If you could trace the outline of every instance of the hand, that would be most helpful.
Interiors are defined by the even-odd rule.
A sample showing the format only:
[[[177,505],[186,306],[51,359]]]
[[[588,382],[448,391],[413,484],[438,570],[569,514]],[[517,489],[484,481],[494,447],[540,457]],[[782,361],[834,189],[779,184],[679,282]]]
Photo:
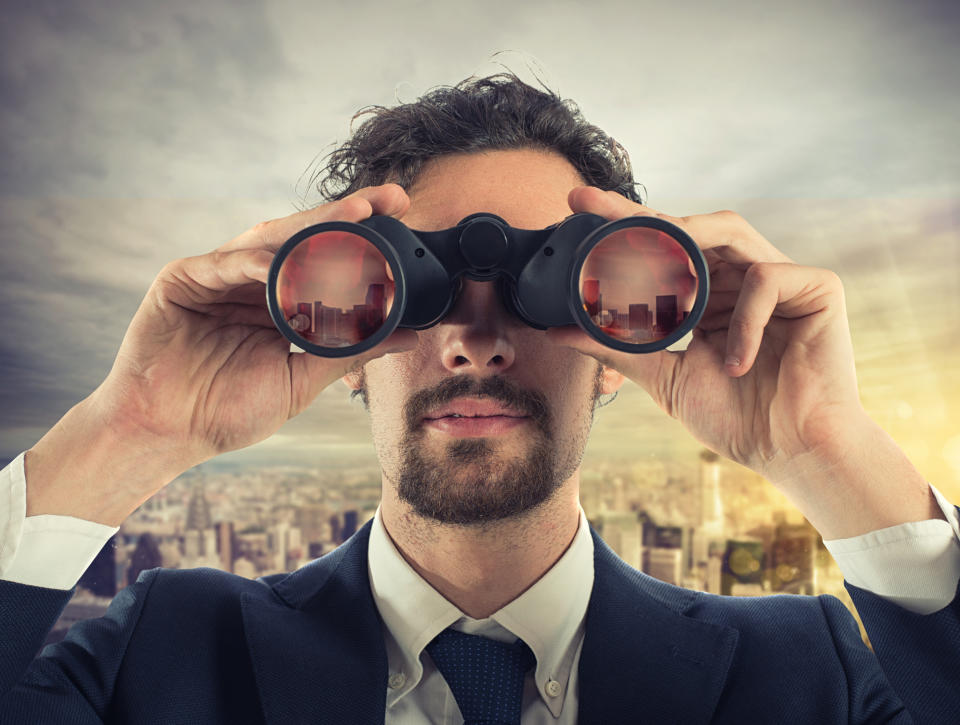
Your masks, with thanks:
[[[129,327],[110,375],[97,392],[99,400],[120,418],[159,437],[176,439],[194,450],[199,459],[248,446],[269,436],[290,418],[304,409],[323,389],[351,369],[388,352],[408,349],[416,344],[416,332],[400,329],[373,350],[351,358],[325,358],[290,351],[290,343],[276,330],[265,304],[265,284],[274,254],[288,238],[310,225],[333,220],[358,222],[374,214],[402,216],[410,202],[401,186],[389,184],[360,190],[345,199],[258,225],[208,254],[170,262],[156,278]]]
[[[573,212],[591,212],[612,220],[633,215],[658,216],[684,229],[703,251],[710,271],[711,291],[706,310],[686,351],[634,355],[611,350],[573,326],[549,330],[548,335],[621,372],[646,390],[663,410],[681,422],[703,445],[776,481],[795,474],[797,457],[810,456],[836,445],[839,432],[867,423],[859,398],[842,284],[837,275],[829,270],[798,265],[771,244],[740,216],[729,211],[679,218],[662,214],[618,195],[588,186],[571,190],[568,201]]]
[[[359,222],[374,214],[403,216],[410,203],[405,191],[395,183],[361,189],[345,199],[257,225],[210,253],[168,263],[153,282],[127,330],[111,372],[94,393],[73,409],[27,454],[28,515],[43,513],[67,514],[115,525],[180,472],[220,453],[248,446],[270,436],[287,420],[304,409],[326,387],[352,369],[385,354],[414,348],[418,337],[413,330],[397,330],[382,343],[359,356],[344,358],[324,358],[290,351],[290,343],[277,331],[267,310],[265,286],[274,254],[290,236],[315,223],[336,220]]]

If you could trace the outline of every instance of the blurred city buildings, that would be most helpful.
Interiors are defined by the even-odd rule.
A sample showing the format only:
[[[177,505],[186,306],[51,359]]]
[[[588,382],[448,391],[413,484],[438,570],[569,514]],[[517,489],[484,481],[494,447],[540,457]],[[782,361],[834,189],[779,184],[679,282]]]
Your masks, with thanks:
[[[680,468],[655,460],[626,464],[602,464],[582,471],[581,501],[591,525],[617,554],[633,567],[672,584],[716,594],[738,596],[834,594],[856,615],[839,571],[814,528],[772,486],[755,473],[702,449],[697,459]],[[294,570],[336,548],[373,516],[380,498],[380,476],[374,468],[305,471],[286,467],[245,472],[208,471],[203,466],[182,475],[133,514],[101,551],[80,581],[77,592],[46,642],[59,641],[72,621],[101,615],[116,592],[134,581],[142,571],[159,566],[171,568],[211,567],[249,578]]]

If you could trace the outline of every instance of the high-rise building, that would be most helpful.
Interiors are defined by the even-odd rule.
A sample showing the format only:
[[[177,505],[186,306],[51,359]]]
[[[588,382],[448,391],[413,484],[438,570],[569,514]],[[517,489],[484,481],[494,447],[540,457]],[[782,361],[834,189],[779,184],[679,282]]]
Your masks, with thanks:
[[[133,553],[130,559],[130,565],[127,572],[127,581],[129,585],[135,583],[139,575],[143,571],[163,566],[163,560],[159,544],[150,532],[144,532],[138,539]]]
[[[309,544],[318,543],[328,544],[334,540],[331,529],[330,520],[330,511],[324,503],[304,503],[299,506],[294,516],[294,523],[301,530],[303,539]]]
[[[85,588],[93,594],[100,597],[113,597],[117,592],[116,552],[117,538],[114,534],[104,545],[78,581],[78,586]]]
[[[318,300],[313,302],[313,316],[312,314],[313,324],[312,331],[316,339],[321,340],[323,339],[323,302]]]
[[[369,325],[378,326],[382,323],[386,316],[386,305],[385,288],[384,284],[371,284],[368,288],[365,301],[365,304],[369,312]]]
[[[724,538],[724,519],[720,485],[720,459],[716,453],[703,448],[700,453],[700,462],[696,516],[694,523],[694,535],[692,560],[693,568],[697,570],[707,565],[710,543]]]
[[[308,332],[313,332],[314,328],[312,310],[312,305],[308,302],[301,302],[297,304],[297,314],[304,316],[309,325],[306,329],[302,329],[299,331],[305,333]]]
[[[644,537],[644,546],[663,550],[668,549],[679,551],[682,571],[681,577],[694,568],[693,556],[693,529],[688,526],[659,526],[653,525]],[[681,579],[677,579],[675,583],[680,584]]]
[[[217,550],[219,555],[221,568],[225,571],[233,573],[234,547],[234,525],[232,521],[220,521],[215,524],[217,543]]]
[[[628,309],[629,319],[629,328],[635,332],[648,330],[651,326],[649,304],[630,304]]]
[[[678,325],[678,304],[676,295],[656,295],[656,325],[658,333],[662,335],[670,334]]]
[[[636,513],[631,511],[606,511],[599,516],[593,524],[605,542],[628,564],[638,570],[642,569],[643,561],[642,533],[639,519]]]
[[[770,554],[770,570],[771,588],[776,591],[800,594],[812,595],[816,593],[816,568],[818,532],[807,522],[800,524],[781,523],[776,528]]]
[[[724,516],[721,493],[720,464],[720,458],[718,454],[707,449],[702,449],[699,455],[700,465],[700,512],[698,526],[717,526],[722,528]]]
[[[188,568],[202,566],[219,567],[221,562],[217,550],[217,536],[212,517],[209,503],[204,495],[202,483],[193,487],[187,508],[187,513],[183,537],[184,551],[183,566]]]
[[[357,510],[351,509],[343,512],[343,523],[340,532],[340,543],[342,543],[349,539],[357,530],[358,526],[358,518],[359,514]]]
[[[194,487],[188,503],[185,529],[201,531],[213,527],[210,508],[209,504],[204,495],[202,485],[198,485]]]
[[[764,591],[765,554],[762,542],[743,540],[728,540],[723,558],[723,564],[721,578],[721,593],[727,595],[761,595]]]
[[[644,551],[647,562],[645,571],[651,576],[662,581],[682,587],[684,575],[683,568],[683,553],[681,549],[669,548],[655,548]]]

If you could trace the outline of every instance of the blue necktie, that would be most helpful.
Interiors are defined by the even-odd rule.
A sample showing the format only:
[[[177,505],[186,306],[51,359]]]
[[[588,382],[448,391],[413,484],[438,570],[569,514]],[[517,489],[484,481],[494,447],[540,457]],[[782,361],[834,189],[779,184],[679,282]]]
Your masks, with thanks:
[[[520,725],[525,674],[535,663],[535,655],[520,638],[511,644],[501,642],[485,637],[463,633],[452,629],[445,629],[426,648],[451,690],[467,725]]]

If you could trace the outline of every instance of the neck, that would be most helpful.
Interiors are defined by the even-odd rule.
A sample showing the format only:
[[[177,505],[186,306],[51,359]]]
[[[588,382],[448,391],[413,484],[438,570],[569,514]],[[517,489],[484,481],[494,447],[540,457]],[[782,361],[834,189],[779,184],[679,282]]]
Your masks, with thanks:
[[[572,542],[579,524],[578,486],[576,476],[564,484],[554,497],[539,507],[516,518],[477,526],[442,524],[418,515],[408,505],[396,498],[393,488],[385,483],[381,514],[384,526],[400,553],[416,572],[449,601],[470,617],[480,619],[488,617],[522,594],[556,563]]]

